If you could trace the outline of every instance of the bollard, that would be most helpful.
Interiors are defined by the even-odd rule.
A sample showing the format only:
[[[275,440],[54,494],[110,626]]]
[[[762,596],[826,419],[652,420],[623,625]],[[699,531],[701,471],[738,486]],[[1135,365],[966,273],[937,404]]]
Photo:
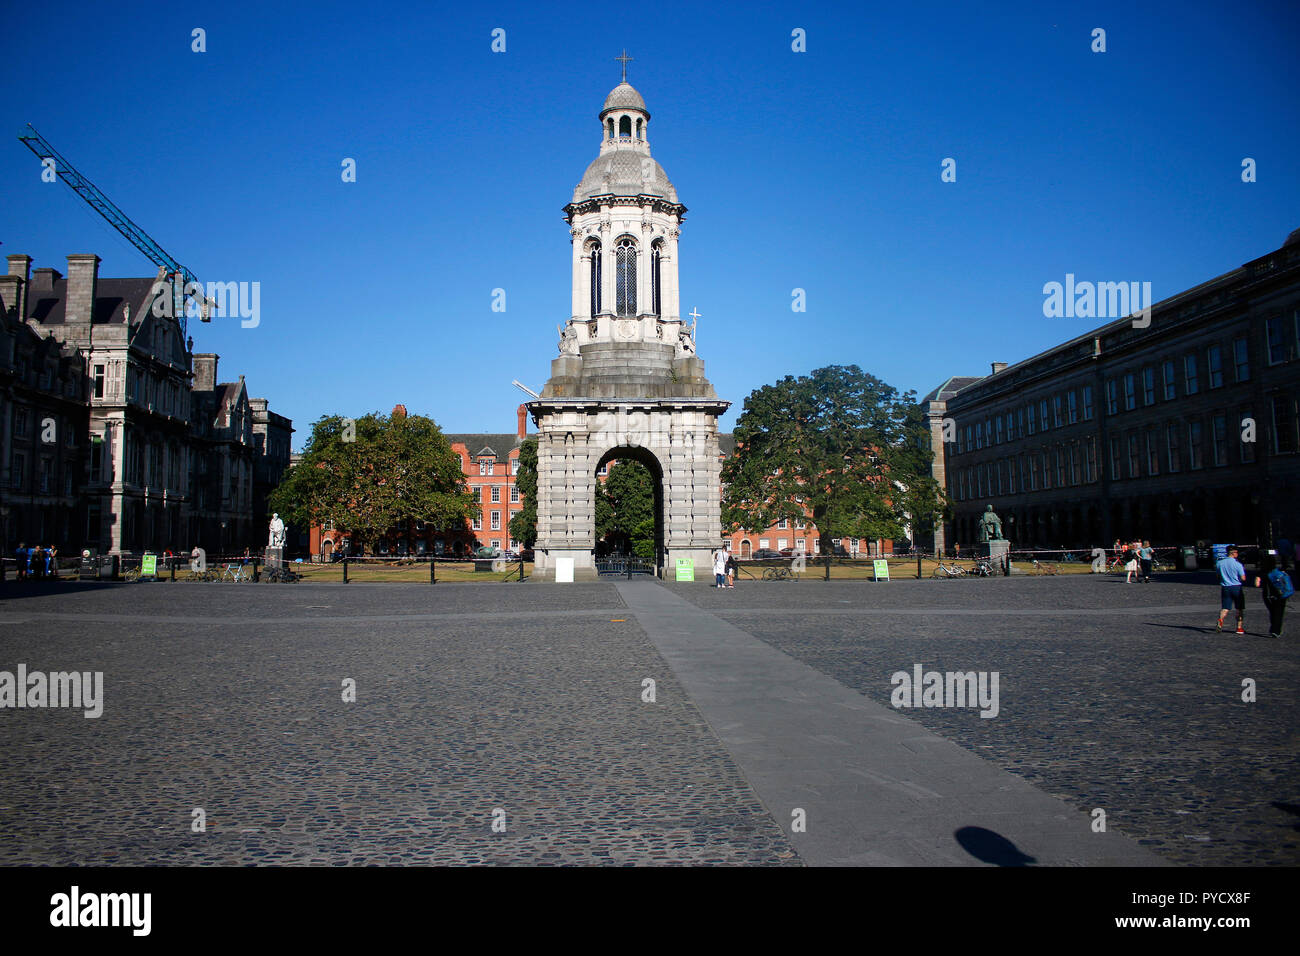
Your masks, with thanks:
[[[173,582],[175,581],[175,559],[174,557],[168,561],[170,573],[170,581]]]
[[[917,554],[917,579],[920,580],[922,579],[922,558],[921,553],[918,549]]]
[[[342,560],[343,568],[343,583],[348,583],[348,559],[346,555]]]
[[[525,579],[524,574],[524,560],[521,552],[520,560],[519,575],[519,579],[520,583],[523,583]]]
[[[430,559],[430,584],[436,584],[436,571],[435,573],[436,560],[433,558]]]
[[[253,583],[260,583],[260,575],[258,559],[254,558],[252,562],[253,566]]]

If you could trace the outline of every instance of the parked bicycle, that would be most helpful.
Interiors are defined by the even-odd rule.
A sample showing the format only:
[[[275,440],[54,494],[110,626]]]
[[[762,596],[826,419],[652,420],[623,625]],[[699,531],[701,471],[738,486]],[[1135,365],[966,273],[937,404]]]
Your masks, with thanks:
[[[1044,561],[1035,560],[1033,562],[1033,573],[1040,574],[1054,575],[1058,573],[1058,568],[1056,564]]]
[[[280,567],[268,567],[262,571],[260,577],[263,582],[278,583],[296,583],[301,580],[302,575],[288,569]]]
[[[955,564],[946,564],[939,562],[932,575],[933,578],[955,578],[964,576],[968,573],[965,567]]]
[[[782,581],[791,580],[798,581],[800,576],[791,569],[786,567],[769,567],[764,570],[762,577],[763,580],[771,580]]]

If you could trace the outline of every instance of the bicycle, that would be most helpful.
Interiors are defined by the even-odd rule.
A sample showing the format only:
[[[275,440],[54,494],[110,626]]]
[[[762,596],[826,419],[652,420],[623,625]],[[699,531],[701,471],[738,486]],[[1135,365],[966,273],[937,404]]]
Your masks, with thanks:
[[[223,566],[222,571],[219,576],[219,580],[225,581],[228,580],[238,583],[251,579],[251,570],[243,565],[236,565],[228,564]]]
[[[134,567],[127,570],[123,573],[123,578],[125,582],[130,583],[137,582],[141,576],[141,567]]]
[[[799,580],[799,576],[795,572],[788,568],[782,567],[769,567],[764,570],[762,577],[763,580],[769,580],[782,581],[791,580],[795,581]]]
[[[261,572],[261,578],[264,582],[275,583],[296,583],[302,579],[301,575],[286,568],[268,567]]]
[[[994,569],[991,560],[986,558],[981,558],[976,563],[971,572],[973,575],[981,577],[992,577],[994,574]]]
[[[933,578],[941,579],[948,578],[955,578],[964,576],[968,573],[966,568],[955,564],[949,565],[939,562],[936,568],[932,574]]]
[[[1054,575],[1058,573],[1058,568],[1056,564],[1045,561],[1041,562],[1035,559],[1033,562],[1033,573],[1038,574]]]

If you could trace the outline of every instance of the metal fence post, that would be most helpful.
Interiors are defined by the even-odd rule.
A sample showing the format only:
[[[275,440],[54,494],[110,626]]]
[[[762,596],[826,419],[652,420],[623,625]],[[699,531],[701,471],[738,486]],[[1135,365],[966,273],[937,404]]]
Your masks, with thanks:
[[[346,555],[345,555],[342,562],[343,566],[343,583],[348,583],[348,559]]]
[[[436,562],[436,558],[430,557],[430,584],[436,584],[436,574],[435,570]]]

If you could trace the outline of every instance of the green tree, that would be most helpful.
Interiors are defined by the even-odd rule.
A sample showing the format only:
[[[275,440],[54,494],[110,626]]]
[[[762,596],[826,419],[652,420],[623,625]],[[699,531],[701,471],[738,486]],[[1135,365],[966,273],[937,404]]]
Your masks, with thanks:
[[[302,528],[330,522],[360,542],[370,542],[387,533],[409,536],[413,521],[421,520],[440,530],[459,528],[480,512],[465,482],[460,460],[434,421],[426,417],[400,414],[390,417],[372,413],[354,421],[340,416],[325,416],[315,423],[301,462],[287,472],[284,479],[270,496],[270,506],[288,522]]]
[[[797,378],[790,376],[750,393],[734,431],[736,450],[723,466],[723,523],[729,530],[766,528],[780,519],[805,520],[808,515],[819,533],[823,553],[830,553],[832,537],[857,537],[891,539],[905,537],[905,525],[924,528],[943,505],[943,494],[930,473],[931,458],[929,426],[913,392],[902,393],[856,366],[830,366]]]
[[[522,507],[510,520],[508,527],[510,536],[527,548],[533,548],[537,538],[537,488],[538,444],[536,438],[527,438],[520,446],[518,471],[516,475],[516,482],[522,501]]]
[[[633,554],[646,560],[652,560],[654,555],[654,528],[655,506],[653,477],[645,466],[634,460],[619,460],[610,468],[603,484],[598,487],[596,497],[596,539],[603,540],[610,538],[626,542]]]

